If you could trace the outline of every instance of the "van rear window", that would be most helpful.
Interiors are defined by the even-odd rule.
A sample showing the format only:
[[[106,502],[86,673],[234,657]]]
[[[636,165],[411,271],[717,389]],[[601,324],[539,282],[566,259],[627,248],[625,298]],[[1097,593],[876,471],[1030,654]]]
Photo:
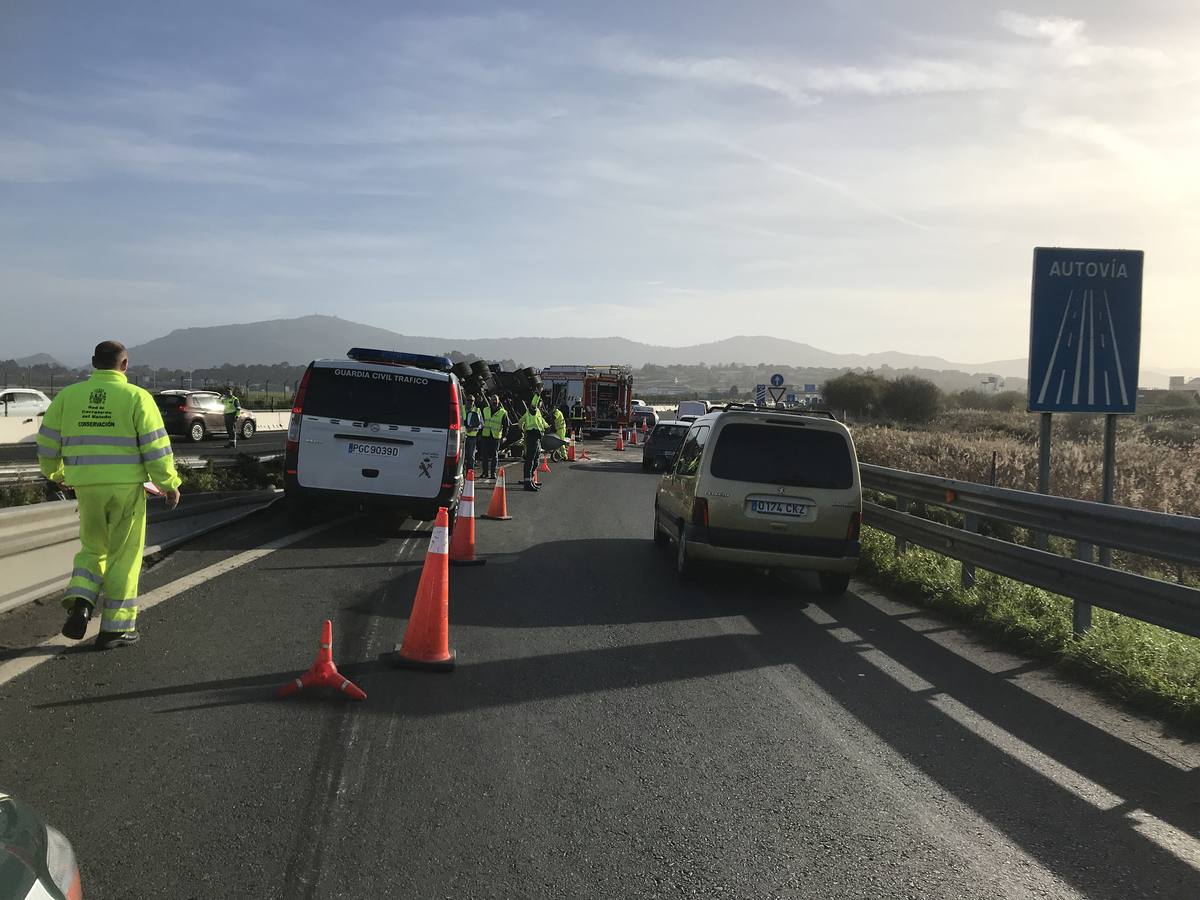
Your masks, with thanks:
[[[449,391],[446,382],[421,376],[352,368],[315,368],[311,369],[304,405],[304,414],[325,418],[444,429],[448,427],[449,409]]]
[[[842,435],[835,432],[792,426],[776,426],[752,424],[730,424],[720,431],[709,470],[715,478],[789,486],[834,489],[848,489],[854,484],[853,463],[848,444]]]

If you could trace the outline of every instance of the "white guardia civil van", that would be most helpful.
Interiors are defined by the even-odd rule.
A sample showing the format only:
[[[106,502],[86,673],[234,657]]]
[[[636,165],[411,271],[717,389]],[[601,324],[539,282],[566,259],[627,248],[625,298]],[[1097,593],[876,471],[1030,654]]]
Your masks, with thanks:
[[[286,443],[284,488],[289,500],[303,507],[333,502],[368,509],[384,509],[419,519],[432,520],[440,506],[447,507],[453,522],[463,485],[462,406],[465,399],[449,358],[353,347],[344,359],[318,359],[309,364],[296,392]]]

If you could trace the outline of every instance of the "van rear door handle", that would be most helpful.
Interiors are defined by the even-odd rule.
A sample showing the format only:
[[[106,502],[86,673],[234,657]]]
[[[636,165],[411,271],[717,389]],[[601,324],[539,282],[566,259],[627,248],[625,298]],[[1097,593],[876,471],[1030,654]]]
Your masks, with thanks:
[[[379,476],[379,471],[380,470],[376,469],[365,468],[361,470],[363,477],[370,478],[375,478]]]

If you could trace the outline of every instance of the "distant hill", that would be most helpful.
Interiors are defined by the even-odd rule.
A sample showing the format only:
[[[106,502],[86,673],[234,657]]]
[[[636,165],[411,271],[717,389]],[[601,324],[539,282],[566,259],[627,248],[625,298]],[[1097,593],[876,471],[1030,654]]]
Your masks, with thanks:
[[[441,354],[456,351],[489,360],[512,359],[529,366],[584,363],[633,365],[768,364],[792,368],[833,369],[862,368],[917,369],[1024,377],[1024,360],[1009,360],[982,366],[951,362],[941,358],[900,353],[895,351],[863,354],[838,354],[795,341],[769,336],[737,336],[714,342],[683,347],[653,345],[618,337],[596,338],[548,338],[534,337],[469,339],[405,335],[335,317],[314,315],[299,318],[231,325],[178,329],[165,336],[130,349],[133,364],[191,369],[233,364],[290,362],[297,365],[315,358],[342,355],[352,345],[404,349],[412,352]]]
[[[16,359],[15,362],[18,366],[26,367],[37,366],[41,365],[62,368],[62,364],[56,359],[50,355],[45,353],[40,353],[30,356]]]

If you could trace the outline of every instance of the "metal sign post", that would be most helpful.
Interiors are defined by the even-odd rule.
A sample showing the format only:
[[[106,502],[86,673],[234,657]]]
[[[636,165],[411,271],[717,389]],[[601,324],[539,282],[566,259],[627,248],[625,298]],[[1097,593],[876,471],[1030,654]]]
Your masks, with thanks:
[[[1143,251],[1058,248],[1034,248],[1029,364],[1029,412],[1040,412],[1038,492],[1049,493],[1052,416],[1053,412],[1105,413],[1105,431],[1102,502],[1112,504],[1115,496],[1115,457],[1116,415],[1135,413],[1139,370],[1143,263]],[[1091,606],[1076,600],[1073,615],[1075,633],[1083,633],[1091,624]],[[1100,564],[1111,565],[1111,549],[1100,547]],[[1040,533],[1035,538],[1039,550],[1048,548],[1048,536]],[[1091,557],[1091,547],[1076,546],[1077,555]]]

